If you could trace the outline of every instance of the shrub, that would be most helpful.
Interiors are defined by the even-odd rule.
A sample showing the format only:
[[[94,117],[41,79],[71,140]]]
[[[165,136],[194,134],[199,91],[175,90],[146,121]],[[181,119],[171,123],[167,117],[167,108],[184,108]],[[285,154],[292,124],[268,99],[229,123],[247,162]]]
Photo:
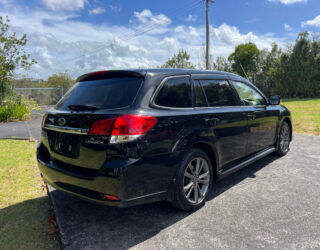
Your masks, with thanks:
[[[32,99],[28,100],[23,97],[23,95],[17,96],[12,95],[12,96],[7,97],[3,102],[0,108],[0,122],[6,122],[16,120],[25,120],[29,119],[31,110],[34,109],[40,109],[39,105]]]

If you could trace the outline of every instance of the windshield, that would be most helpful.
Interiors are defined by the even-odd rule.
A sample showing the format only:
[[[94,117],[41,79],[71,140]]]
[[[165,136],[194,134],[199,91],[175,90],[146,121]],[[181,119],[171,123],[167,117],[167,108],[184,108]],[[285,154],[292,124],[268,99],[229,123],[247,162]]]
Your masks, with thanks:
[[[142,79],[133,77],[124,77],[122,78],[116,78],[100,80],[89,81],[81,82],[76,83],[56,105],[56,109],[63,110],[70,110],[70,107],[75,106],[89,106],[94,107],[97,109],[113,109],[126,107],[131,105],[142,83]]]

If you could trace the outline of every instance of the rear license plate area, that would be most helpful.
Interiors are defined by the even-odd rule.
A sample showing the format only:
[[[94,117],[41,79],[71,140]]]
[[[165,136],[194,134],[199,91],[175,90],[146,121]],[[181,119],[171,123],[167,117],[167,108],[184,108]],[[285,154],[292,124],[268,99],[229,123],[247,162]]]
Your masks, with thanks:
[[[77,158],[79,156],[80,148],[80,136],[66,133],[52,132],[54,133],[50,133],[49,137],[49,141],[50,147],[52,151],[61,155],[73,158]]]

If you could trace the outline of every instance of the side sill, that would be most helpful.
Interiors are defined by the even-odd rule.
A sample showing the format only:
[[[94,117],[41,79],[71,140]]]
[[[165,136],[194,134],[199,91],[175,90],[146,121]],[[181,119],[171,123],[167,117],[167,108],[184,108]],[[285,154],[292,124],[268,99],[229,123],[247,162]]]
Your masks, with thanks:
[[[227,176],[248,165],[276,151],[276,148],[272,146],[254,155],[250,158],[239,163],[227,169],[218,171],[218,179],[221,179]]]

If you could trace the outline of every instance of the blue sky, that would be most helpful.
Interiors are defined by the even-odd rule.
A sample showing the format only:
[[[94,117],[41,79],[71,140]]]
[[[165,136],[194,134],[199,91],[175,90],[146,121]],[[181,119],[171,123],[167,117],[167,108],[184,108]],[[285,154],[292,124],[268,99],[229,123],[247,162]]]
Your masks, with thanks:
[[[164,63],[168,57],[177,52],[180,48],[184,48],[190,53],[192,62],[199,67],[203,67],[203,47],[205,40],[205,6],[202,0],[166,0],[156,1],[138,0],[134,1],[112,0],[0,0],[0,16],[8,15],[11,20],[12,30],[20,34],[26,33],[29,41],[27,47],[28,52],[38,62],[27,75],[37,78],[46,78],[49,74],[67,71],[74,77],[90,71],[105,69],[111,69],[145,67],[156,67]],[[260,49],[270,48],[272,42],[278,43],[281,47],[286,48],[287,44],[294,41],[298,33],[304,30],[320,31],[320,0],[217,0],[210,10],[210,27],[213,57],[220,56],[227,57],[233,50],[236,45],[246,42],[255,42]]]

